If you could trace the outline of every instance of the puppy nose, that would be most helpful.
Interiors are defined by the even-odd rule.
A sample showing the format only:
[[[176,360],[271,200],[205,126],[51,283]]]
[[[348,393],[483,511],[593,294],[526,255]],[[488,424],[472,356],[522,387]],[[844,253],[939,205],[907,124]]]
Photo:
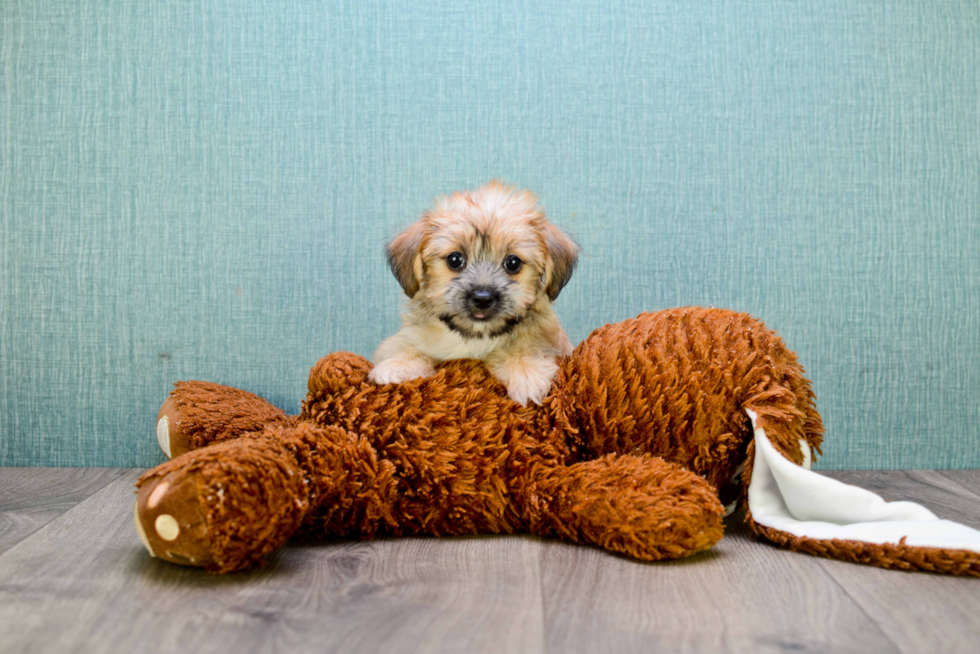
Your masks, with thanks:
[[[469,292],[469,300],[475,308],[482,310],[487,310],[497,301],[497,293],[487,288],[476,288]]]

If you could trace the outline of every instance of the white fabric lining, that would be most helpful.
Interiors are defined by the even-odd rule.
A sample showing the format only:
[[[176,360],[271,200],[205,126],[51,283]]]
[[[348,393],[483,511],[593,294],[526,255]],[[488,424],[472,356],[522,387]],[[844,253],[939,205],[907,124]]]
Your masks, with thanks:
[[[887,502],[873,492],[828,478],[797,465],[780,454],[773,446],[763,430],[757,426],[757,414],[751,410],[746,410],[752,422],[755,439],[755,453],[748,493],[749,507],[753,518],[758,524],[797,536],[820,540],[845,539],[877,544],[898,544],[903,537],[906,545],[936,548],[967,550],[980,553],[980,532],[961,524],[940,519],[927,509],[915,503],[903,501]]]

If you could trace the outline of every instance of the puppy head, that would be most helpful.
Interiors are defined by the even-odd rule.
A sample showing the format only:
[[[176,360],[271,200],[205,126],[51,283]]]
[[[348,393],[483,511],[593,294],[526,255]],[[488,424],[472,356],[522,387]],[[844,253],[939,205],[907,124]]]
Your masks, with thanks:
[[[421,219],[393,239],[387,247],[389,265],[408,296],[424,306],[452,329],[468,337],[486,337],[506,333],[525,318],[537,303],[556,299],[571,275],[577,261],[578,247],[571,239],[548,221],[531,193],[492,182],[477,189],[440,198],[433,209],[425,213]]]

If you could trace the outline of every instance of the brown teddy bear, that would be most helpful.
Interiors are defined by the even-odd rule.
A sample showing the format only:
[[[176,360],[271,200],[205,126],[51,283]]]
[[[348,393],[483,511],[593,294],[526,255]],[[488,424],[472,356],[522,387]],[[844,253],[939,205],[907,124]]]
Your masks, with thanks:
[[[795,356],[774,333],[748,315],[723,310],[690,308],[647,314],[596,330],[565,359],[543,404],[522,407],[507,397],[506,389],[476,360],[441,364],[435,376],[382,387],[368,381],[369,361],[350,353],[329,354],[312,369],[301,415],[291,417],[251,393],[206,382],[179,382],[158,416],[157,436],[171,460],[141,476],[135,511],[137,530],[152,556],[221,573],[242,569],[260,561],[296,532],[354,538],[525,532],[591,544],[644,561],[683,557],[709,548],[722,537],[725,509],[747,504],[746,519],[755,533],[793,549],[887,567],[980,575],[980,532],[939,519],[923,508],[907,502],[886,503],[870,492],[827,479],[807,470],[824,433],[811,388]]]

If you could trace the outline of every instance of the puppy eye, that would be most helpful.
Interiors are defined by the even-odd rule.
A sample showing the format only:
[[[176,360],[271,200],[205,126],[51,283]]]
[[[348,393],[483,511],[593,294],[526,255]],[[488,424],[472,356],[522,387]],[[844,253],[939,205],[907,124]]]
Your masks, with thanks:
[[[463,254],[459,252],[453,252],[446,257],[447,266],[452,270],[457,271],[462,269],[465,265],[465,258]]]
[[[503,265],[505,271],[510,274],[516,274],[521,270],[523,263],[521,259],[514,255],[510,255],[505,258]]]

